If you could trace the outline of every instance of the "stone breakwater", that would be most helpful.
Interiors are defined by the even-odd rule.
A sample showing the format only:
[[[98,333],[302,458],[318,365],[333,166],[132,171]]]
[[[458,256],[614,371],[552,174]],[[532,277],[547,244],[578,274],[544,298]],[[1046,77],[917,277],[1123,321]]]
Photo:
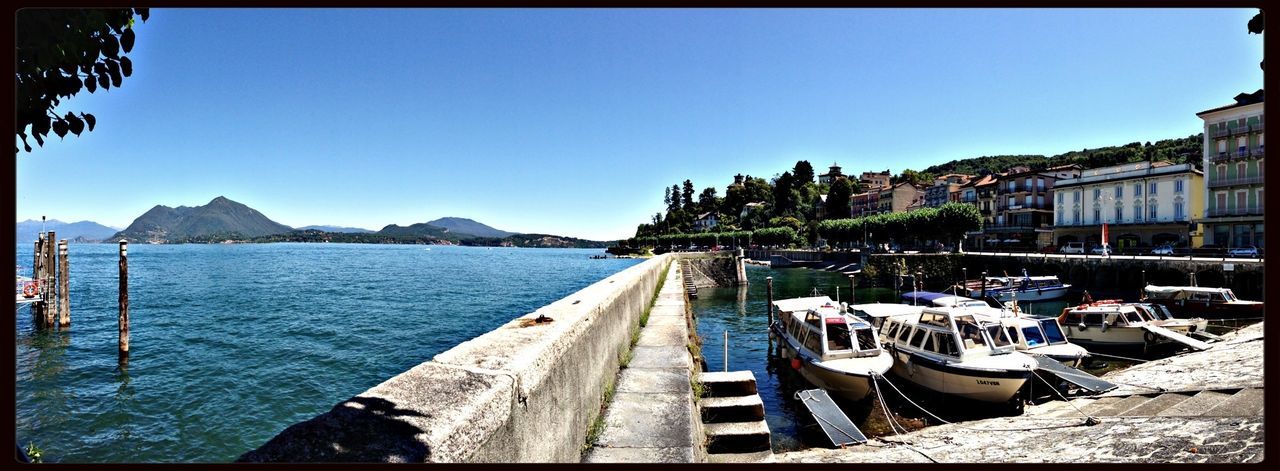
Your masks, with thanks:
[[[940,425],[846,449],[812,449],[775,455],[775,461],[800,463],[915,462],[1119,462],[1258,463],[1264,459],[1263,394],[1263,324],[1259,323],[1225,336],[1225,340],[1207,351],[1188,353],[1116,371],[1102,377],[1122,386],[1100,397],[1074,399],[1069,403],[1053,401],[1027,408],[1023,415]],[[1081,411],[1097,418],[1097,423],[1089,426]]]
[[[289,427],[263,445],[239,457],[243,462],[578,462],[588,426],[599,412],[604,386],[618,373],[620,353],[630,344],[630,331],[653,299],[660,275],[679,256],[661,255],[624,270],[487,333],[467,341],[336,406],[328,412]]]

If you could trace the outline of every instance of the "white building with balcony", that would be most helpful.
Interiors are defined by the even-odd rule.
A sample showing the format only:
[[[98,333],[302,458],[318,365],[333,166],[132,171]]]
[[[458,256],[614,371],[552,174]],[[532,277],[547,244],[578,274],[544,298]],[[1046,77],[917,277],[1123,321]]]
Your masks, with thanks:
[[[1191,164],[1174,165],[1168,162],[1138,162],[1082,171],[1079,177],[1057,180],[1054,186],[1054,239],[1059,246],[1072,242],[1083,242],[1087,245],[1099,245],[1101,241],[1101,225],[1108,224],[1108,244],[1117,249],[1168,244],[1181,247],[1199,247],[1203,234],[1193,224],[1203,216],[1204,200],[1204,175]]]
[[[1205,243],[1226,247],[1264,246],[1263,206],[1264,198],[1264,102],[1263,89],[1250,94],[1243,93],[1235,97],[1236,103],[1204,111],[1197,114],[1204,122],[1204,162],[1206,190],[1203,195],[1206,212],[1203,222],[1205,226]]]

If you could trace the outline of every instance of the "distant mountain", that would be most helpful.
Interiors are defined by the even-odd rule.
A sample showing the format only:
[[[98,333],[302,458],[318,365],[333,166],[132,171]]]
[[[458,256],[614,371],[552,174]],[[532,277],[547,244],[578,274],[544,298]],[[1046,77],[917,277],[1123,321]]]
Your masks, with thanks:
[[[112,236],[110,241],[123,237],[134,240],[178,243],[209,236],[225,235],[229,238],[249,238],[288,232],[293,228],[272,221],[261,213],[240,203],[219,196],[203,206],[170,208],[162,205],[157,205],[133,221],[128,227]]]
[[[394,224],[388,225],[381,229],[376,234],[387,236],[412,237],[420,237],[425,236],[443,239],[450,239],[469,238],[471,236],[451,234],[449,230],[444,228],[432,225],[428,223],[417,223],[409,226],[401,226]]]
[[[78,242],[85,241],[98,241],[105,240],[118,230],[90,221],[82,221],[71,223],[67,223],[57,220],[47,220],[43,225],[45,231],[56,231],[55,238]],[[38,239],[42,226],[41,221],[33,220],[28,220],[16,223],[16,241],[28,243],[33,242]]]
[[[426,224],[445,229],[456,234],[465,234],[480,237],[492,237],[501,238],[516,235],[517,233],[499,230],[489,226],[470,219],[453,217],[445,217],[439,219],[427,222]]]
[[[375,231],[361,228],[323,225],[310,225],[298,228],[295,230],[315,230],[333,233],[374,233]]]

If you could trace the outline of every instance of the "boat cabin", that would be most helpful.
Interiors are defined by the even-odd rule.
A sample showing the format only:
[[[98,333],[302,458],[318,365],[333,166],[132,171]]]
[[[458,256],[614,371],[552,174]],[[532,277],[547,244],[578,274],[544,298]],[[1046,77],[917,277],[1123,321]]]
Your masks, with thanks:
[[[1015,347],[1008,335],[999,323],[982,320],[970,313],[955,314],[944,309],[925,308],[916,320],[906,316],[888,318],[881,327],[880,332],[883,341],[898,348],[918,350],[951,357],[959,357],[965,354],[982,352],[996,354],[1014,351]]]
[[[1149,314],[1130,305],[1106,304],[1104,305],[1092,305],[1073,308],[1069,307],[1065,309],[1061,319],[1064,324],[1075,326],[1094,327],[1137,327],[1156,319]]]
[[[816,298],[805,298],[775,302],[782,313],[780,317],[786,334],[811,355],[823,361],[845,358],[877,356],[881,350],[872,325],[866,321],[845,313],[828,298],[824,296],[816,299],[823,302],[815,306],[811,303],[802,301]]]
[[[987,302],[966,297],[944,293],[921,291],[906,292],[901,295],[902,300],[906,304],[941,307],[958,307],[986,308],[991,307]]]

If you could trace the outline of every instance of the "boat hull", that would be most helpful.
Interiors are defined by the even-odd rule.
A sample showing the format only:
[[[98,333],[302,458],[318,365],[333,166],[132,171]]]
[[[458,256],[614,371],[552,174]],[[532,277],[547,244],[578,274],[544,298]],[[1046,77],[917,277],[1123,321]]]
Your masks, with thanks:
[[[1076,325],[1064,325],[1065,332],[1071,342],[1086,345],[1092,348],[1115,349],[1131,349],[1144,350],[1167,346],[1172,347],[1181,345],[1172,340],[1149,332],[1139,327],[1112,327],[1104,331],[1100,327],[1090,326],[1082,330]],[[1188,334],[1189,326],[1166,326],[1171,330],[1184,335]]]
[[[979,370],[962,368],[946,365],[921,356],[902,351],[897,351],[893,353],[895,359],[892,371],[895,375],[923,387],[934,391],[984,402],[1003,403],[1012,400],[1031,375],[1031,371],[1005,370]]]
[[[1018,301],[1042,301],[1062,298],[1066,294],[1067,288],[1066,286],[1048,288],[1020,290],[988,290],[984,293],[988,296],[992,296],[1002,302],[1013,301],[1015,292]],[[983,294],[982,290],[971,290],[970,293],[971,297],[980,298]]]

